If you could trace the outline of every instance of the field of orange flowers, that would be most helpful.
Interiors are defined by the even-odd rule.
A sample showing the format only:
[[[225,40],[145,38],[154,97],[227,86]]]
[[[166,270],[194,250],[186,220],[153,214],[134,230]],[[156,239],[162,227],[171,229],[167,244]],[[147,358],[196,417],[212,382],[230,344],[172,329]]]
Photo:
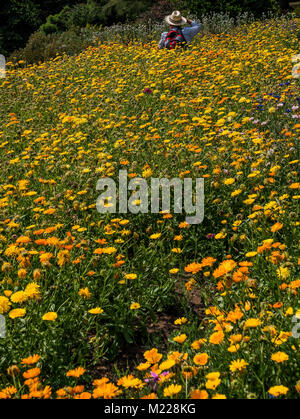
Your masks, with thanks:
[[[273,20],[239,28],[231,34],[203,35],[185,52],[158,51],[157,44],[125,46],[114,42],[91,47],[76,57],[60,57],[48,62],[23,68],[8,62],[6,79],[0,79],[1,106],[0,111],[0,313],[6,325],[6,334],[0,340],[0,398],[214,398],[297,398],[300,392],[299,362],[300,332],[298,233],[299,222],[297,218],[299,193],[297,145],[300,129],[300,94],[298,73],[293,75],[292,59],[299,51],[293,27]],[[202,225],[188,225],[183,214],[99,214],[96,209],[98,179],[105,176],[117,179],[120,169],[126,169],[129,177],[202,177],[205,181],[205,215]],[[167,339],[159,331],[149,334],[149,324],[157,325],[161,314],[173,312]],[[116,360],[129,349],[139,350],[140,360],[119,368]],[[190,304],[193,292],[202,300],[194,309]],[[100,373],[104,361],[111,366],[107,373]]]

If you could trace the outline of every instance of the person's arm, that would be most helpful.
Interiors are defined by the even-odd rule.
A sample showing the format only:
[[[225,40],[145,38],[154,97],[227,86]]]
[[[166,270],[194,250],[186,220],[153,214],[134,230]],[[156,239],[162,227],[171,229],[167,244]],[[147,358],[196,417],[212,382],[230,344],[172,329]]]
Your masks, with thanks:
[[[192,21],[191,19],[187,19],[187,23],[191,26],[190,27],[186,27],[185,30],[188,34],[190,36],[193,38],[195,36],[199,33],[202,27],[202,25],[196,21]]]

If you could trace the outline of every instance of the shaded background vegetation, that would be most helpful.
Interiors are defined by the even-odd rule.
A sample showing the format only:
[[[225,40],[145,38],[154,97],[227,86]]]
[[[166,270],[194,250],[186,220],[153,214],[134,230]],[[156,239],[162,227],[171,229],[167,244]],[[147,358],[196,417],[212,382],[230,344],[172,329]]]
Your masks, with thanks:
[[[276,13],[289,10],[289,0],[155,0],[27,0],[6,0],[0,11],[0,53],[7,56],[16,50],[25,47],[29,39],[29,47],[33,50],[38,39],[40,47],[52,43],[51,49],[55,49],[55,34],[60,35],[64,33],[63,40],[65,44],[71,37],[73,45],[67,46],[71,53],[77,44],[77,51],[85,46],[85,41],[80,34],[80,28],[109,26],[119,23],[129,23],[137,20],[141,23],[155,22],[160,20],[175,8],[180,9],[183,13],[194,16],[200,16],[211,12],[226,13],[233,17],[245,12],[250,13],[259,18],[263,13],[271,12]]]

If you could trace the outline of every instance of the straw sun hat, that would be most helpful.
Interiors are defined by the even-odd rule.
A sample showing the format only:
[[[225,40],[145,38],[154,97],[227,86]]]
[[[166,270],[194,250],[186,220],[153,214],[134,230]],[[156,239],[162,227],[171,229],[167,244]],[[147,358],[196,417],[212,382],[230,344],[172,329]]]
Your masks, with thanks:
[[[180,12],[181,11],[174,11],[172,14],[165,17],[165,21],[170,25],[175,26],[182,26],[186,24],[187,23],[187,19],[182,16]]]

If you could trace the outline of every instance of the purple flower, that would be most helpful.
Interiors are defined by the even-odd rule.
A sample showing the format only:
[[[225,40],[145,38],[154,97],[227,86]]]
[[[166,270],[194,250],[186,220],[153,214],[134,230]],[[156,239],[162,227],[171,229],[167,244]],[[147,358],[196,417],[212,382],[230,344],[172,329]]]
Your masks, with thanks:
[[[152,89],[148,88],[145,88],[143,92],[143,93],[148,94],[152,94],[152,92],[153,94]]]
[[[161,379],[159,375],[152,371],[151,374],[151,376],[152,378],[145,379],[145,383],[146,382],[152,387],[153,391],[156,391],[157,387],[157,384],[160,380]],[[169,374],[169,371],[165,371],[160,374],[160,375],[165,376]]]
[[[214,234],[212,233],[210,233],[206,235],[207,240],[208,239],[212,239],[214,236]]]

